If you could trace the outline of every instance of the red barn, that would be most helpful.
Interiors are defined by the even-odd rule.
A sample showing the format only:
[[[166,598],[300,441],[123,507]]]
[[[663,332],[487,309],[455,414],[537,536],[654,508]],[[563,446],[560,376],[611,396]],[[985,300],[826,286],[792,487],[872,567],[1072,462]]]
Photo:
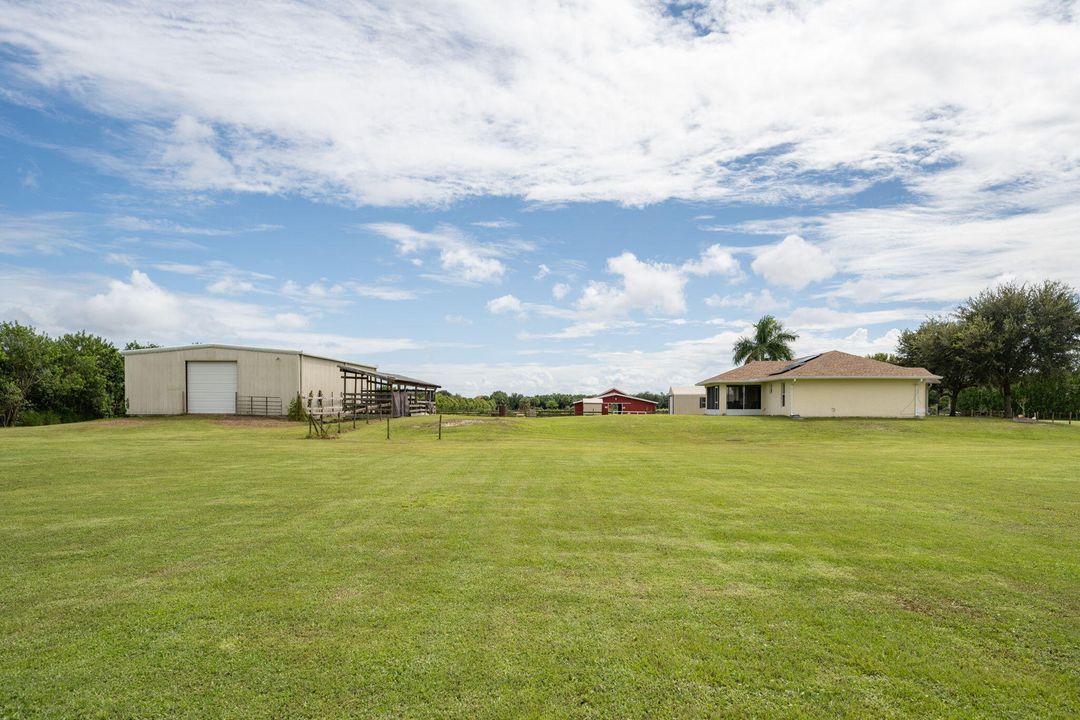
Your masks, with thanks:
[[[657,403],[646,399],[629,395],[615,388],[593,397],[583,398],[574,403],[575,415],[610,414],[655,414]]]

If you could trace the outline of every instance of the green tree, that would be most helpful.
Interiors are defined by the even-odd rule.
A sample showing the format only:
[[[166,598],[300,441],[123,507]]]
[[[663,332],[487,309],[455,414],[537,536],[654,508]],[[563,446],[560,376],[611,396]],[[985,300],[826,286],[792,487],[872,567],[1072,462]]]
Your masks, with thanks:
[[[926,319],[916,330],[902,331],[898,344],[898,360],[904,365],[925,367],[933,373],[942,376],[941,388],[950,399],[950,416],[956,416],[958,408],[957,402],[959,393],[976,382],[974,367],[960,339],[962,327],[958,321],[938,317]]]
[[[12,426],[16,424],[20,412],[32,406],[31,396],[53,380],[56,349],[54,342],[46,334],[38,334],[33,328],[16,323],[6,322],[0,324],[0,426]]]
[[[1063,371],[1075,367],[1080,346],[1080,299],[1070,286],[1056,281],[1047,281],[1038,286],[1009,283],[984,291],[961,306],[957,311],[962,324],[959,336],[960,345],[971,361],[976,375],[979,379],[995,386],[1001,394],[1005,417],[1013,417],[1013,385],[1032,373]]]
[[[791,360],[795,356],[789,344],[797,340],[798,335],[787,331],[779,321],[773,315],[765,315],[754,325],[754,332],[752,336],[739,338],[733,346],[733,360],[735,364],[743,364],[756,360]]]
[[[84,332],[65,335],[56,340],[56,364],[53,380],[42,403],[66,420],[77,420],[119,416],[125,414],[124,373],[123,358],[115,346],[101,337]]]
[[[868,358],[882,362],[898,365],[904,364],[904,361],[898,355],[882,352],[879,352],[867,355]]]

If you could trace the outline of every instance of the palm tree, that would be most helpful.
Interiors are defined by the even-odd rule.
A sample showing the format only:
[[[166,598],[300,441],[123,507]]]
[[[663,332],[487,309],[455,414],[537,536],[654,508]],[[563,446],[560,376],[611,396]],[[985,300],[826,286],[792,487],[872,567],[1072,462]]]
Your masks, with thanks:
[[[779,321],[773,315],[765,315],[755,324],[753,336],[739,338],[733,346],[733,360],[735,364],[744,364],[754,360],[790,360],[794,357],[793,352],[789,344],[798,339],[798,335],[787,331]]]

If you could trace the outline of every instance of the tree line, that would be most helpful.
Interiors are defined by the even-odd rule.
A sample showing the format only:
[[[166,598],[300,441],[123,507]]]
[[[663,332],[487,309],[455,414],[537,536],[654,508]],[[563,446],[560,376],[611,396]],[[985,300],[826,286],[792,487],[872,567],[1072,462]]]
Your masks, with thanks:
[[[125,414],[124,374],[123,357],[113,344],[101,337],[84,332],[70,333],[55,338],[16,322],[2,322],[0,326],[0,426],[49,424],[121,416]],[[124,349],[146,347],[132,341]]]
[[[507,393],[499,390],[487,395],[468,397],[441,390],[436,394],[436,407],[439,412],[448,413],[474,413],[495,412],[500,405],[505,405],[510,412],[522,412],[530,409],[555,411],[560,410],[572,410],[575,401],[584,397],[590,397],[591,393],[568,394],[564,393],[552,393],[527,396],[520,393]],[[666,409],[668,405],[668,398],[666,394],[648,391],[630,393],[641,398],[657,402],[657,409]]]
[[[921,366],[942,377],[939,391],[950,399],[950,414],[986,409],[1014,417],[1018,404],[1023,414],[1080,413],[1080,298],[1074,288],[1059,281],[1046,281],[1040,284],[1005,283],[968,299],[949,315],[929,318],[916,329],[902,332],[896,353],[901,364]]]

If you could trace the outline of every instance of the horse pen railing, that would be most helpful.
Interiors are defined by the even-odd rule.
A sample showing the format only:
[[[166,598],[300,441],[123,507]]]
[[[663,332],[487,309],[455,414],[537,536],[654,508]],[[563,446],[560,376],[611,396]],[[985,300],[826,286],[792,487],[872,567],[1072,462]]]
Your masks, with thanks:
[[[268,396],[237,396],[236,401],[236,414],[241,415],[270,416],[280,416],[284,414],[282,401],[280,397]]]
[[[367,422],[374,418],[393,418],[417,415],[435,414],[435,395],[438,385],[402,376],[376,372],[349,365],[339,365],[343,384],[341,395],[308,397],[306,407],[309,420],[309,436],[328,437],[332,431],[332,426],[336,424],[339,432],[344,422],[351,422],[354,428],[359,420]]]

